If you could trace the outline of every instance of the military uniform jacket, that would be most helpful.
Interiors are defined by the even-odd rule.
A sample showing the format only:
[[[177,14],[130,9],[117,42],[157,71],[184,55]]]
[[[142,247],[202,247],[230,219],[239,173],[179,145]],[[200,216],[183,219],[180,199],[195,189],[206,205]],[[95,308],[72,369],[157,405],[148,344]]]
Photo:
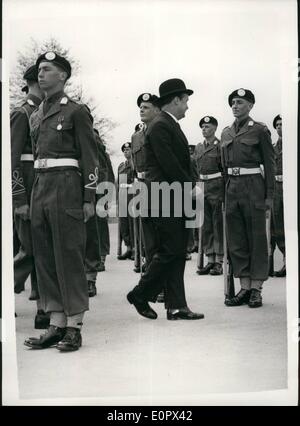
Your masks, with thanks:
[[[141,129],[133,134],[131,138],[131,146],[132,158],[135,172],[137,173],[144,172],[146,167],[145,160],[144,144],[145,142],[145,134],[144,129]]]
[[[132,162],[128,160],[127,160],[124,162],[120,163],[119,167],[118,165],[118,175],[117,184],[118,186],[123,183],[132,184],[134,180],[134,172],[132,164]],[[120,175],[127,175],[122,177]]]
[[[274,146],[275,158],[275,175],[282,175],[282,138],[279,138],[277,142]]]
[[[273,198],[274,192],[274,149],[271,140],[270,133],[266,125],[255,121],[249,116],[242,127],[236,132],[235,124],[227,127],[222,131],[221,139],[222,159],[225,171],[230,167],[257,168],[262,164],[264,166],[265,198]]]
[[[89,202],[94,201],[98,177],[98,153],[92,124],[93,120],[85,105],[76,103],[62,92],[55,96],[55,102],[44,116],[43,109],[43,101],[38,110],[33,113],[30,119],[30,126],[35,159],[56,159],[60,158],[77,159],[82,173],[84,190],[84,202]]]
[[[196,146],[195,151],[193,155],[197,163],[197,169],[199,174],[205,175],[217,173],[222,171],[221,157],[220,146],[220,141],[216,138],[211,144],[207,144],[206,142],[200,143]]]
[[[32,147],[30,135],[29,119],[34,110],[38,107],[41,101],[40,99],[33,95],[29,94],[22,104],[13,110],[10,117],[11,141],[11,159],[12,181],[12,189],[13,203],[14,207],[18,207],[27,204],[30,197],[31,185],[26,184],[26,178],[24,178],[21,157],[22,154],[32,154]]]

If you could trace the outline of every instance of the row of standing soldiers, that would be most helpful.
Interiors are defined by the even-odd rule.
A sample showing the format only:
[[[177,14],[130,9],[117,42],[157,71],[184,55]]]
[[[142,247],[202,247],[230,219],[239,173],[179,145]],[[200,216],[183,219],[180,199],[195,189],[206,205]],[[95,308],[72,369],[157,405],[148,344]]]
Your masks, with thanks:
[[[252,287],[260,291],[266,276],[267,267],[266,260],[259,255],[265,244],[259,237],[259,227],[267,225],[269,260],[268,276],[284,277],[286,273],[285,260],[285,246],[283,200],[282,157],[282,117],[278,114],[272,122],[279,139],[271,147],[269,131],[263,123],[254,122],[249,116],[240,123],[238,128],[234,125],[223,130],[223,150],[221,141],[216,137],[218,122],[214,116],[204,116],[199,123],[205,141],[195,145],[189,145],[191,160],[198,176],[199,182],[203,182],[204,192],[204,217],[203,226],[189,231],[186,259],[190,260],[192,252],[198,252],[197,267],[197,275],[221,275],[223,271],[224,244],[230,248],[229,260],[234,263],[237,276],[241,277],[242,289],[249,291],[249,267],[253,278]],[[143,93],[138,97],[137,104],[141,111],[142,123],[136,126],[130,142],[124,143],[121,148],[126,160],[119,165],[118,176],[125,175],[127,184],[122,184],[118,178],[118,185],[128,190],[136,179],[144,181],[147,167],[143,147],[146,129],[152,118],[145,117],[145,109],[157,106],[157,97],[149,93]],[[119,219],[119,260],[131,259],[135,261],[134,271],[139,272],[147,267],[147,261],[142,265],[142,257],[146,256],[144,247],[148,247],[149,241],[142,245],[140,240],[144,238],[140,218],[135,219],[128,215]],[[273,167],[273,160],[275,178],[274,191],[269,183],[270,191],[274,192],[269,221],[264,221],[265,205],[259,205],[259,198],[255,200],[255,189],[266,191],[259,185],[263,177],[267,180],[272,178],[268,171],[269,163]],[[278,271],[274,271],[273,255],[276,245],[283,255],[283,267]],[[247,98],[254,103],[254,96],[250,91],[239,89],[241,98]],[[233,177],[230,184],[225,171],[230,166],[231,176],[243,176],[239,184]],[[225,300],[227,305],[243,304],[245,297],[238,297],[232,301]],[[235,152],[230,152],[230,146],[234,140],[239,149]],[[225,182],[230,188],[229,202],[225,195]],[[249,248],[252,253],[253,263],[249,265]],[[126,247],[125,253],[121,254],[122,239]],[[261,305],[261,299],[258,294],[256,305]],[[249,194],[253,188],[253,200],[249,200]],[[203,253],[207,259],[207,264],[203,266]],[[239,212],[243,212],[245,218],[238,218]],[[244,230],[247,234],[248,241],[243,239]],[[239,164],[240,168],[234,168],[235,163]],[[128,195],[128,204],[132,196]],[[227,206],[227,215],[225,219],[225,210]],[[159,297],[159,301],[163,301],[163,297]],[[247,169],[253,172],[248,174]],[[259,164],[258,168],[252,167]],[[245,247],[248,243],[251,247]]]

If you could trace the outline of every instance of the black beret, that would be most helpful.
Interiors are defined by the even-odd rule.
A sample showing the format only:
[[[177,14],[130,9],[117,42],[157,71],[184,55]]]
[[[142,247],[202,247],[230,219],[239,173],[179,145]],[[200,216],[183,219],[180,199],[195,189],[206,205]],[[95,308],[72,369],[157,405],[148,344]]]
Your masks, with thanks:
[[[212,124],[216,126],[218,126],[218,122],[217,119],[212,116],[206,116],[202,118],[199,123],[200,128],[201,128],[203,124],[208,124],[208,123]]]
[[[124,149],[127,148],[131,148],[131,143],[129,142],[127,142],[123,144],[121,148],[121,149],[124,153]]]
[[[273,127],[276,128],[276,125],[278,120],[282,120],[282,118],[280,114],[279,114],[274,118],[273,123]]]
[[[253,93],[250,90],[241,88],[234,91],[229,95],[228,100],[230,106],[232,106],[232,102],[233,98],[239,98],[244,99],[248,101],[253,104],[255,103],[255,97]]]
[[[151,103],[155,106],[159,105],[158,104],[158,100],[159,98],[155,95],[153,95],[149,93],[141,93],[137,99],[137,104],[139,108],[142,102],[147,102]]]
[[[38,82],[38,74],[37,70],[36,65],[32,65],[26,70],[23,76],[23,79],[29,81],[33,81]],[[25,85],[22,89],[23,92],[28,93],[29,90],[27,85]]]
[[[53,63],[67,72],[68,78],[70,78],[71,74],[71,65],[67,59],[63,57],[52,51],[49,51],[39,56],[39,57],[36,62],[36,66],[38,70],[40,62],[49,62]]]
[[[36,65],[32,65],[26,70],[23,76],[24,81],[25,80],[29,80],[38,82],[38,73]]]

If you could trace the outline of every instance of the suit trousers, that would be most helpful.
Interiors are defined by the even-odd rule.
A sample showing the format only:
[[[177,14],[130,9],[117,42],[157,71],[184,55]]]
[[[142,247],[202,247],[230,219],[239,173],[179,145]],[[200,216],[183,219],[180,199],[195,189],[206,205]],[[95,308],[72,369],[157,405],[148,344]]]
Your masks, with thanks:
[[[33,188],[31,209],[33,245],[41,304],[45,312],[64,312],[68,317],[88,310],[88,288],[84,268],[86,233],[83,218],[83,188],[81,175],[77,169],[71,168],[53,168],[37,173]]]
[[[186,259],[186,251],[188,231],[185,227],[185,218],[178,218],[151,217],[147,218],[143,218],[143,231],[145,235],[145,241],[147,241],[147,236],[151,236],[150,243],[146,249],[147,255],[150,260],[148,267],[145,273],[141,278],[138,284],[132,291],[140,301],[155,301],[157,296],[164,287],[166,294],[166,307],[172,309],[182,308],[187,306],[185,295],[184,280],[184,274]]]
[[[226,232],[229,252],[232,262],[234,277],[248,277],[252,280],[266,280],[268,277],[268,253],[266,229],[265,187],[263,177],[259,174],[255,175],[235,176],[229,178],[226,187],[226,223],[227,227]]]

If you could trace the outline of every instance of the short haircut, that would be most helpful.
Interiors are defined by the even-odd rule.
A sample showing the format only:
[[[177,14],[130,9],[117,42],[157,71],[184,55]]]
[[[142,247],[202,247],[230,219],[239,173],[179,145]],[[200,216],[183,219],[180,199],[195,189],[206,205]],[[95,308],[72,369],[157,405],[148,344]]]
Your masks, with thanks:
[[[172,102],[172,101],[175,97],[179,97],[181,99],[186,95],[185,91],[184,93],[180,92],[181,93],[175,93],[167,96],[160,100],[159,105],[160,103],[160,108],[164,107],[163,106],[168,104]]]

